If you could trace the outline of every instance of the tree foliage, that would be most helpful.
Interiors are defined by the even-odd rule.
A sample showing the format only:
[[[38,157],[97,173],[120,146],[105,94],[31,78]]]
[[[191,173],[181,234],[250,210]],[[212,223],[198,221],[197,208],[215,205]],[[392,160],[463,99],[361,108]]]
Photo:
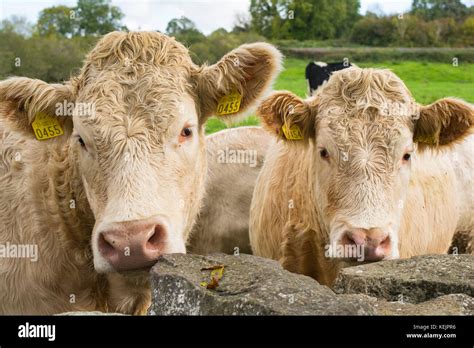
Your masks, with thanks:
[[[354,25],[351,38],[353,42],[370,46],[387,46],[395,39],[396,31],[396,27],[390,17],[379,17],[373,14],[368,14]]]
[[[125,26],[120,23],[124,16],[119,8],[110,4],[110,0],[78,0],[76,7],[56,6],[46,8],[40,13],[37,25],[37,33],[42,36],[51,35],[58,35],[64,37],[96,35],[102,35],[115,30],[126,30]]]
[[[348,33],[359,17],[358,11],[360,6],[360,0],[251,0],[250,7],[251,20],[252,28],[258,33],[266,37],[274,39],[295,39],[299,40],[316,39],[330,39],[339,37]]]
[[[166,29],[166,33],[171,36],[174,36],[177,40],[189,45],[202,41],[205,37],[196,27],[193,21],[192,21],[186,17],[172,19],[168,24]]]
[[[458,22],[452,17],[439,18],[435,20],[427,21],[416,15],[406,14],[402,16],[377,16],[373,14],[368,14],[354,25],[351,37],[352,42],[364,45],[373,46],[397,46],[410,47],[473,46],[472,23],[474,16],[468,17],[464,20]]]
[[[61,5],[62,6],[55,6],[47,8],[41,11],[37,24],[37,31],[39,35],[44,36],[58,34],[65,37],[75,34],[77,24],[73,17],[74,17],[74,10],[70,7],[65,6]]]
[[[279,45],[289,47],[313,47],[321,45],[354,46],[361,45],[370,46],[417,47],[450,46],[455,47],[474,46],[474,6],[468,7],[458,0],[414,0],[412,10],[407,14],[386,16],[380,11],[362,16],[358,14],[359,0],[251,0],[248,15],[242,13],[237,16],[232,31],[220,28],[205,36],[188,17],[172,18],[165,31],[189,48],[192,59],[197,63],[214,63],[227,52],[244,43],[267,40]],[[60,5],[47,8],[41,11],[37,22],[32,24],[22,17],[11,17],[0,22],[0,79],[13,75],[37,78],[50,82],[56,82],[66,80],[81,67],[83,59],[99,36],[114,30],[126,30],[122,23],[124,15],[119,8],[112,5],[110,0],[78,0],[76,6],[71,7]],[[375,50],[370,60],[374,60],[382,54]]]
[[[468,7],[461,2],[461,0],[413,0],[412,5],[411,14],[415,15],[420,17],[426,21],[430,21],[442,18],[452,18],[457,21],[464,19],[468,15],[469,11]]]

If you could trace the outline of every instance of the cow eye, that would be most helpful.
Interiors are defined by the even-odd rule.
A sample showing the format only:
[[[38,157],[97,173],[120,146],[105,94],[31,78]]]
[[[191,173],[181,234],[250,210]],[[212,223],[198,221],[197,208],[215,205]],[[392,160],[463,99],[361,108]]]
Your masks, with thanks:
[[[326,160],[329,159],[329,154],[327,150],[326,149],[322,149],[321,148],[320,153],[321,158],[326,159]]]
[[[78,137],[78,141],[82,148],[86,149],[86,146],[84,140],[80,137]]]
[[[192,129],[188,127],[186,127],[182,129],[181,134],[182,137],[190,137],[192,134]]]
[[[411,157],[411,154],[409,153],[405,153],[403,157],[404,162],[405,161],[409,161]]]

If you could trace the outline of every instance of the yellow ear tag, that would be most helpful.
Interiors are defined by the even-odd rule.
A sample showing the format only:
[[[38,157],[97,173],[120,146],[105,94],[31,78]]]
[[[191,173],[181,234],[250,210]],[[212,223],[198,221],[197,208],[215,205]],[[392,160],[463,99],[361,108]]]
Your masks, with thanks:
[[[35,119],[32,123],[32,127],[34,131],[35,135],[38,140],[44,140],[56,137],[64,134],[63,130],[60,125],[59,121],[55,118],[43,112],[36,113]]]
[[[285,123],[282,127],[283,132],[287,140],[300,140],[304,139],[302,134],[301,130],[298,125],[295,124],[290,127],[290,129],[289,130]]]
[[[220,99],[218,104],[217,107],[217,115],[221,116],[238,112],[240,108],[242,97],[242,96],[238,91],[234,91],[229,94],[224,96]]]

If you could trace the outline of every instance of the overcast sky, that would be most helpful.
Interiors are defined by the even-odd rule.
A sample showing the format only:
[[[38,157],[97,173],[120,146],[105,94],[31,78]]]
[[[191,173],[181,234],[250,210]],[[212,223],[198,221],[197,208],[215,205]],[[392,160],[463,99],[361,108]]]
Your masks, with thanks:
[[[248,11],[250,0],[112,0],[113,4],[121,8],[125,15],[123,22],[131,30],[156,30],[165,31],[167,23],[173,18],[185,16],[194,21],[199,30],[207,34],[218,28],[223,27],[230,30],[233,26],[236,13],[244,13]],[[73,7],[77,0],[0,0],[0,19],[8,18],[12,15],[24,16],[32,23],[36,22],[39,12],[44,8],[62,4]],[[407,11],[410,7],[412,0],[361,0],[361,14],[365,14],[367,10],[389,14]],[[469,6],[474,4],[474,0],[462,0]]]

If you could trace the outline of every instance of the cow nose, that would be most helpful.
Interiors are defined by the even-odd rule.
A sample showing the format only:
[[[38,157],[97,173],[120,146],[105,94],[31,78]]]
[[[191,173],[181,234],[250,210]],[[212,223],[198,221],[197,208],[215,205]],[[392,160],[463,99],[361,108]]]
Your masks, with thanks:
[[[342,245],[353,245],[363,247],[364,255],[363,254],[364,260],[371,261],[380,261],[390,254],[391,250],[391,240],[389,234],[380,228],[369,228],[371,229],[355,228],[357,229],[352,229],[346,232],[342,238]]]
[[[98,245],[101,256],[117,271],[124,271],[148,267],[152,266],[163,252],[167,236],[167,232],[164,224],[154,219],[149,220],[114,223],[108,226],[107,229],[99,233]]]

